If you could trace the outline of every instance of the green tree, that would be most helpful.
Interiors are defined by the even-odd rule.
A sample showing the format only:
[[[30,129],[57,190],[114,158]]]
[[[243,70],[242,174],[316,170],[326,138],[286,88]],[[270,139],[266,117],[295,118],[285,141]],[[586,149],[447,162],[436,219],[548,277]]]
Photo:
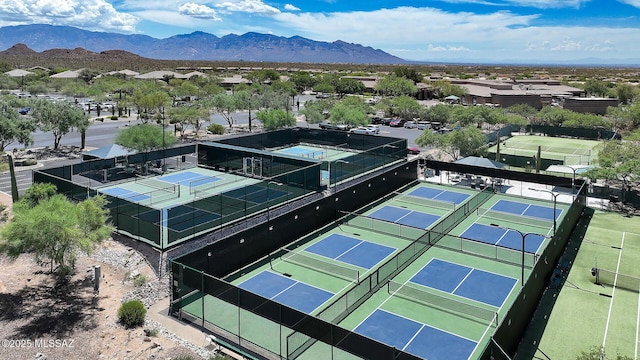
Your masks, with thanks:
[[[417,92],[417,88],[413,81],[403,77],[399,77],[394,73],[390,73],[383,78],[379,80],[378,84],[375,86],[375,90],[379,93],[384,96],[392,96],[409,95],[413,96]]]
[[[208,98],[208,99],[203,100],[203,104],[208,107],[212,108],[214,112],[220,114],[225,120],[230,128],[232,127],[234,123],[233,114],[239,109],[238,102],[238,98],[234,95],[229,95],[221,93]]]
[[[39,204],[42,201],[50,198],[56,194],[57,190],[56,186],[52,184],[48,183],[34,183],[26,189],[24,195],[20,199],[20,200],[15,206],[19,207],[23,206],[28,208],[32,208]]]
[[[360,81],[350,78],[342,78],[337,82],[335,89],[336,92],[341,98],[348,94],[361,94],[364,92],[365,88],[364,84]]]
[[[281,109],[269,109],[260,111],[256,114],[256,118],[262,122],[265,129],[270,130],[274,130],[279,128],[290,127],[295,126],[296,121],[293,115]]]
[[[461,156],[476,155],[482,155],[483,148],[486,142],[486,138],[480,130],[474,127],[470,127],[442,134],[437,134],[430,131],[423,132],[416,140],[416,144],[420,146],[432,146],[439,149],[449,156],[453,159],[457,159]]]
[[[167,115],[170,119],[169,124],[179,124],[179,127],[182,138],[186,129],[187,130],[189,126],[193,127],[196,133],[200,130],[203,124],[207,119],[209,115],[209,111],[204,108],[197,105],[189,106],[178,106],[167,109]]]
[[[51,132],[54,136],[54,149],[58,149],[62,137],[74,129],[84,133],[90,124],[88,118],[83,111],[73,104],[68,102],[52,102],[45,100],[37,100],[33,102],[32,117],[40,129],[44,132]]]
[[[423,76],[416,69],[408,67],[402,66],[404,67],[398,67],[394,69],[393,73],[398,77],[403,77],[412,81],[413,81],[414,84],[419,83],[423,81]]]
[[[280,74],[276,71],[272,69],[264,69],[260,70],[256,70],[252,71],[244,77],[249,80],[253,83],[257,83],[262,84],[269,83],[280,79]]]
[[[328,82],[324,81],[320,82],[319,82],[312,88],[315,92],[327,94],[331,94],[335,93],[335,86]]]
[[[393,113],[403,119],[408,120],[418,116],[422,108],[422,107],[415,98],[405,95],[396,97],[392,101],[392,105]]]
[[[317,124],[323,122],[325,119],[325,114],[329,114],[332,107],[333,107],[334,103],[332,100],[327,100],[323,99],[317,101],[309,100],[304,103],[304,108],[300,110],[300,114],[304,115],[308,124]]]
[[[55,266],[57,276],[63,276],[69,273],[74,267],[78,252],[89,253],[97,243],[109,235],[113,228],[107,221],[106,199],[101,196],[90,198],[80,203],[73,203],[60,193],[41,200],[35,206],[21,205],[14,208],[14,217],[1,232],[0,252],[13,260],[24,253],[31,253],[39,265],[49,260],[52,272]]]
[[[173,146],[177,141],[176,137],[169,132],[164,131],[161,127],[151,124],[139,124],[137,125],[128,127],[119,131],[114,140],[115,143],[131,150],[134,150],[141,153]]]
[[[317,83],[317,79],[313,77],[310,73],[306,72],[299,72],[301,71],[295,73],[290,76],[290,81],[292,81],[300,92],[309,90],[313,88]]]
[[[449,123],[449,119],[451,115],[452,109],[453,111],[453,106],[444,104],[437,104],[428,108],[427,112],[428,120],[432,122],[438,122],[442,124],[446,124]]]
[[[616,96],[619,100],[621,104],[625,105],[629,104],[640,95],[640,91],[637,86],[629,84],[617,84],[614,90]]]
[[[431,89],[433,93],[433,97],[442,99],[451,95],[459,97],[463,97],[467,93],[467,89],[457,85],[452,84],[448,81],[444,80],[434,81],[431,85]]]
[[[608,87],[606,83],[600,80],[594,79],[588,79],[584,85],[584,89],[588,95],[591,95],[603,97],[607,95],[608,91]]]
[[[0,100],[0,151],[3,152],[7,146],[15,142],[26,146],[33,143],[32,133],[36,130],[35,122],[29,117],[23,118],[21,119],[17,111],[7,102],[1,99]]]
[[[330,122],[338,124],[346,124],[354,127],[368,124],[369,119],[366,113],[362,108],[354,106],[349,106],[349,103],[339,102],[333,106],[330,112]]]

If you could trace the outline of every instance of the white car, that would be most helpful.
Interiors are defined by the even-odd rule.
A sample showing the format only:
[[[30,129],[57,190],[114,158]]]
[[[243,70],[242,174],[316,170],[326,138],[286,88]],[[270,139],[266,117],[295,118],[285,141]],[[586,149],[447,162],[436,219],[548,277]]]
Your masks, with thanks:
[[[366,128],[371,130],[375,134],[379,134],[380,132],[380,126],[378,125],[367,125]]]
[[[417,126],[417,124],[413,121],[408,121],[404,123],[404,128],[411,129],[416,128]]]
[[[362,127],[363,126],[355,128],[349,130],[349,132],[358,134],[373,135],[375,134],[375,130],[371,129],[372,128]]]

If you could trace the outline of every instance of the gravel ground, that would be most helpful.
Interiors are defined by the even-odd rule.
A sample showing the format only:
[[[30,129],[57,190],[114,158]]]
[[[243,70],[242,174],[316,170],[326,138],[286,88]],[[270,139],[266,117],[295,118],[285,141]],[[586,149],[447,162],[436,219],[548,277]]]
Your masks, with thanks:
[[[148,307],[169,295],[169,277],[158,279],[140,254],[112,240],[107,240],[90,256],[80,256],[76,264],[76,272],[71,278],[67,287],[56,287],[48,267],[36,264],[30,255],[24,255],[12,262],[0,257],[0,266],[4,270],[0,275],[0,359],[23,360],[77,360],[100,359],[136,360],[143,359],[169,359],[181,355],[189,355],[194,359],[208,359],[213,354],[206,349],[195,345],[166,330],[158,322],[148,319],[143,327],[129,330],[117,323],[117,309],[123,301],[138,298]],[[100,292],[96,295],[93,291],[93,269],[97,264],[101,267]],[[142,286],[134,286],[134,276],[144,276],[148,281]],[[156,330],[155,336],[151,336],[150,330]]]

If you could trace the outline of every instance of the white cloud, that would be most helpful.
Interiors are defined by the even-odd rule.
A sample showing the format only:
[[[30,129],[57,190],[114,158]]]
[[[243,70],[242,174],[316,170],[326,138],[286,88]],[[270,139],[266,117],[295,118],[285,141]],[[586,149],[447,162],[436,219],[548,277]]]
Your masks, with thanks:
[[[557,8],[580,8],[582,4],[592,1],[593,0],[440,0],[445,2],[457,4],[467,4],[469,3],[486,5],[503,7],[508,6],[533,7],[542,9]],[[637,0],[619,0],[622,1],[639,1]]]
[[[180,14],[194,17],[204,19],[212,19],[218,21],[223,20],[217,15],[217,11],[207,6],[194,3],[186,3],[177,8]]]
[[[284,7],[285,10],[292,11],[300,11],[301,9],[291,4],[286,4]]]
[[[22,1],[8,0],[0,0],[0,24],[6,25],[32,23],[74,26],[92,30],[128,32],[133,32],[139,19],[130,14],[119,12],[109,3],[103,0],[84,0],[80,1],[68,0],[26,0]]]
[[[535,22],[543,15],[521,15],[506,11],[499,11],[488,14],[477,14],[466,12],[453,13],[431,8],[402,7],[365,12],[331,13],[281,13],[274,17],[280,24],[277,34],[285,36],[298,35],[321,41],[341,40],[382,49],[394,55],[413,60],[449,59],[474,61],[497,60],[517,60],[528,61],[534,59],[550,61],[600,56],[607,51],[607,58],[625,58],[640,57],[640,53],[616,47],[611,40],[618,44],[637,43],[637,29],[620,27],[558,26],[536,26]]]
[[[637,8],[640,8],[640,0],[618,0],[619,2],[627,4]]]
[[[427,51],[434,52],[455,52],[470,51],[469,49],[463,46],[459,46],[443,45],[437,45],[429,44],[427,47]]]
[[[230,12],[238,12],[257,13],[271,15],[279,14],[280,10],[266,4],[260,0],[244,0],[240,1],[227,1],[214,5],[219,9]]]

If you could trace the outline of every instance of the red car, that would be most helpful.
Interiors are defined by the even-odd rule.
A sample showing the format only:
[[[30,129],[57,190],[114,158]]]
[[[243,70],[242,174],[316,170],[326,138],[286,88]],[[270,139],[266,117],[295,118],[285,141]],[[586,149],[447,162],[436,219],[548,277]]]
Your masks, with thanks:
[[[408,153],[411,154],[415,155],[420,154],[420,148],[417,146],[411,146],[407,148]]]
[[[402,127],[404,125],[405,121],[401,119],[395,119],[389,123],[389,126],[392,127]]]

